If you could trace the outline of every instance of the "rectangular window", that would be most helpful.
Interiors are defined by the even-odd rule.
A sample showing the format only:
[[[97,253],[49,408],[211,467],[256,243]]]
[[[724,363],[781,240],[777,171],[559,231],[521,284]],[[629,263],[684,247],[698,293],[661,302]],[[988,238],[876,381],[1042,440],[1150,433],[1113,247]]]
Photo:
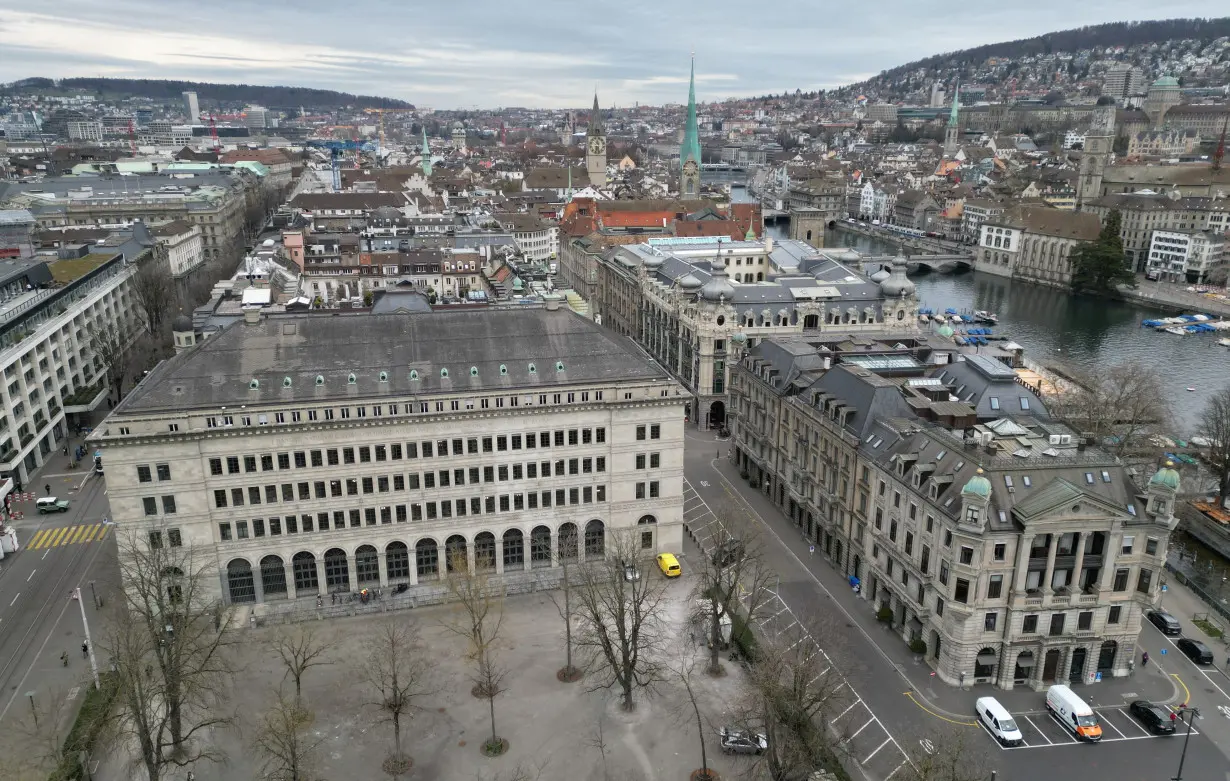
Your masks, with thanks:
[[[646,484],[643,482],[639,482],[635,484],[635,498],[640,499],[644,499],[646,494]]]
[[[243,457],[244,465],[244,472],[255,472],[257,468],[256,465],[256,460],[255,456],[248,455]]]
[[[1146,539],[1146,544],[1145,553],[1148,555],[1156,555],[1158,550],[1159,542],[1158,538],[1150,537]]]
[[[1129,555],[1133,552],[1134,542],[1134,536],[1126,535],[1123,538],[1121,552],[1125,555]]]
[[[660,439],[660,424],[652,424],[650,427],[650,439],[655,440]]]
[[[237,539],[246,539],[249,537],[248,530],[248,525],[247,521],[237,521],[236,524]]]
[[[227,474],[235,474],[240,472],[238,457],[235,456],[227,457]]]
[[[161,497],[163,514],[168,515],[176,513],[176,503],[174,495],[165,495]]]
[[[1153,572],[1151,570],[1142,568],[1139,573],[1136,589],[1138,593],[1149,594],[1151,591],[1151,584]]]
[[[306,453],[303,451],[298,451],[294,453],[294,462],[296,468],[304,468],[307,466]]]
[[[155,497],[144,497],[143,500],[144,514],[147,516],[153,516],[157,515],[157,501]]]
[[[635,459],[635,469],[646,469],[646,454],[640,453],[642,454],[636,454]]]
[[[249,503],[253,505],[261,504],[261,493],[259,487],[252,486],[248,488],[248,495]]]
[[[1092,629],[1093,617],[1093,611],[1083,611],[1078,614],[1078,631],[1088,631]]]
[[[421,444],[421,453],[423,458],[429,458],[433,457],[433,443],[429,441],[423,441]]]
[[[1116,569],[1113,581],[1112,590],[1115,592],[1123,592],[1127,590],[1130,571],[1126,568]]]
[[[1002,543],[999,543],[994,545],[994,560],[999,561],[1004,561],[1006,554],[1006,544]]]
[[[962,578],[958,578],[955,583],[954,598],[956,601],[967,604],[969,595],[969,581]]]
[[[219,522],[219,532],[220,540],[225,541],[230,541],[232,538],[232,526],[230,522]]]
[[[568,488],[569,500],[569,504],[574,505],[579,503],[579,488]]]
[[[1035,614],[1024,615],[1022,629],[1023,634],[1037,633],[1037,626],[1038,616]]]
[[[222,475],[223,473],[222,462],[220,458],[210,458],[209,460],[210,474],[214,476]],[[148,480],[142,480],[142,482],[148,482]]]
[[[635,433],[635,437],[637,441],[642,441],[646,439],[647,426],[642,425],[636,427]]]
[[[231,491],[231,499],[232,505],[238,507],[244,505],[244,496],[242,488],[233,488]]]
[[[265,525],[263,519],[256,519],[252,521],[253,535],[255,537],[261,537],[265,536]]]
[[[939,576],[940,584],[947,585],[949,578],[949,569],[947,561],[941,561]]]
[[[659,481],[650,481],[649,486],[649,494],[650,498],[658,498],[660,495],[660,485]]]
[[[989,599],[998,599],[1001,595],[1003,580],[1003,575],[991,575],[988,582],[987,597]]]
[[[505,512],[509,511],[510,507],[509,499],[509,495],[500,495],[499,498],[499,512]]]
[[[1116,605],[1109,609],[1107,621],[1108,624],[1116,624],[1120,623],[1121,607]]]
[[[138,465],[136,469],[137,469],[138,482],[145,483],[152,482],[152,474],[149,465]],[[211,461],[216,461],[216,459],[212,459]]]
[[[997,623],[998,614],[994,612],[985,613],[984,620],[984,631],[991,632],[995,631]]]
[[[1056,613],[1051,616],[1049,635],[1054,636],[1058,636],[1063,634],[1066,615],[1063,613]]]
[[[967,546],[962,546],[960,550],[960,563],[964,565],[973,565],[974,548]]]

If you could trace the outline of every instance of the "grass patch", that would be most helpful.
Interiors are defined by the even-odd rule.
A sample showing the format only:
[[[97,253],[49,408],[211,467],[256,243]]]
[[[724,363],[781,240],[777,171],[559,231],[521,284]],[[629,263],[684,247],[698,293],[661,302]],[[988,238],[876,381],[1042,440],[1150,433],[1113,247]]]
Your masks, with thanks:
[[[1213,638],[1222,638],[1224,634],[1223,630],[1216,625],[1209,621],[1204,619],[1193,619],[1193,623],[1207,635]]]
[[[117,682],[112,674],[103,672],[100,676],[100,688],[89,688],[74,722],[65,740],[63,756],[60,764],[50,777],[50,781],[80,781],[84,776],[78,754],[84,750],[91,758],[113,706],[117,690]]]

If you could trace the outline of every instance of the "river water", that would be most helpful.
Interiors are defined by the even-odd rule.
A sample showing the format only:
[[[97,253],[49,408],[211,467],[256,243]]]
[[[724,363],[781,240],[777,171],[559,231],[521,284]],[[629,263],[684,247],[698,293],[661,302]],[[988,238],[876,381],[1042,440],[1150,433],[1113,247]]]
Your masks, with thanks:
[[[1000,318],[995,334],[1007,336],[1025,347],[1025,356],[1038,363],[1072,367],[1112,364],[1135,359],[1159,366],[1178,426],[1175,437],[1192,436],[1202,407],[1213,394],[1230,383],[1230,350],[1218,345],[1216,335],[1176,336],[1141,328],[1140,321],[1164,315],[1136,304],[1073,296],[1065,291],[971,272],[950,274],[922,273],[913,277],[922,306],[938,311],[946,309],[994,311]],[[826,246],[850,246],[869,255],[896,254],[895,245],[837,229],[826,234]],[[768,226],[768,234],[781,239],[787,235],[786,223]],[[748,201],[745,189],[737,187],[731,191],[734,201]]]

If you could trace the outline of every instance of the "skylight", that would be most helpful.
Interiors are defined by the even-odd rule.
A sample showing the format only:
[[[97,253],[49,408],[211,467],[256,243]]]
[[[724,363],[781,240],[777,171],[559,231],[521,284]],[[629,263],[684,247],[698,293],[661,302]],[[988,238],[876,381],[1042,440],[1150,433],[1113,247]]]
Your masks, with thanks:
[[[1130,515],[1135,516],[1137,515],[1136,509],[1133,504],[1127,504],[1127,510]]]
[[[1085,472],[1085,477],[1086,483],[1092,485],[1095,483],[1093,473],[1089,472]]]
[[[1011,475],[1004,475],[1004,482],[1007,487],[1012,488],[1013,486],[1013,481]]]
[[[1102,482],[1107,483],[1111,483],[1111,477],[1109,472],[1104,469],[1101,473]]]
[[[1026,411],[1030,410],[1029,398],[1022,396],[1020,399],[1020,405],[1022,410]]]
[[[989,397],[990,408],[993,410],[1000,410],[1000,403],[998,397]]]
[[[1024,475],[1020,478],[1022,482],[1025,487],[1031,487],[1032,483],[1031,477],[1028,475]]]

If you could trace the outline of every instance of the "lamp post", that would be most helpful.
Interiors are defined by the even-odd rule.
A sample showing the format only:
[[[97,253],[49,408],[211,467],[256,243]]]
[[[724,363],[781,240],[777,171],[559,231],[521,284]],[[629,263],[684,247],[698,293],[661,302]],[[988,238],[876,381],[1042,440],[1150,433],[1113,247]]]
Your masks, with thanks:
[[[1179,718],[1187,717],[1187,729],[1180,758],[1177,774],[1173,777],[1172,781],[1182,781],[1182,774],[1186,753],[1192,730],[1194,719],[1200,716],[1199,709],[1184,704],[1178,711]]]
[[[88,652],[95,689],[100,689],[99,676],[94,646],[91,639],[88,622],[80,588],[75,588],[75,596],[79,604],[82,616],[86,648]]]

